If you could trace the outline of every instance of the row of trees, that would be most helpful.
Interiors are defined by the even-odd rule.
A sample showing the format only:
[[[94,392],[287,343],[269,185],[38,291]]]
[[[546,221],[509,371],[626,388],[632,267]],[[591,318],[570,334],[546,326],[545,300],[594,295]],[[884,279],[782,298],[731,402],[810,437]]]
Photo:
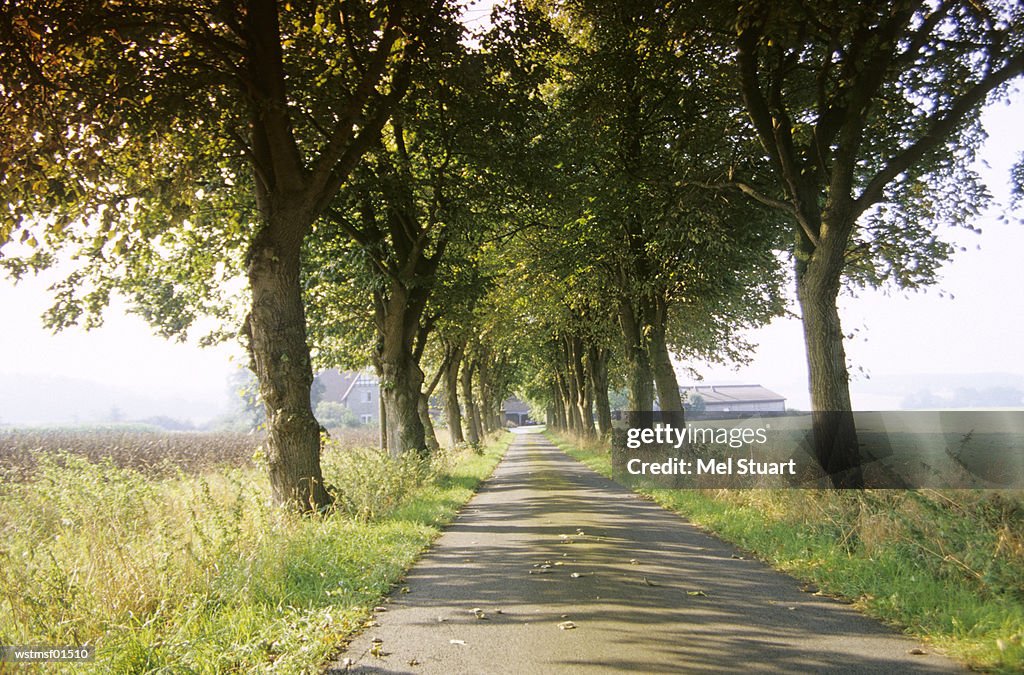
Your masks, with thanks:
[[[465,424],[468,440],[497,424],[500,401],[515,387],[548,411],[549,420],[586,436],[610,430],[608,387],[626,385],[632,409],[682,409],[672,356],[737,360],[749,352],[741,333],[786,311],[783,286],[792,274],[805,330],[818,457],[838,485],[858,485],[858,456],[836,298],[843,284],[927,285],[952,251],[935,233],[940,222],[967,223],[988,198],[969,165],[983,136],[974,112],[1024,70],[1024,10],[1015,2],[941,1],[679,3],[599,0],[511,3],[497,8],[488,31],[469,40],[451,0],[227,1],[211,5],[190,0],[11,0],[0,11],[0,124],[4,131],[0,261],[15,277],[70,256],[75,264],[46,319],[55,328],[96,322],[111,293],[121,293],[166,336],[184,336],[200,315],[241,329],[267,412],[268,460],[274,497],[304,510],[328,504],[319,466],[320,432],[309,402],[314,367],[373,365],[381,379],[386,447],[394,454],[436,448],[425,401],[441,388],[454,441]]]

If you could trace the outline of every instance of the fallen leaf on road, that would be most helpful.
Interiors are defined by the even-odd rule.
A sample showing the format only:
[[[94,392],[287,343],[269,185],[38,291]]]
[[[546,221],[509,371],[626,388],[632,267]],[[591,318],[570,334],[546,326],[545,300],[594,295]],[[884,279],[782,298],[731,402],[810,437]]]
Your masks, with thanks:
[[[411,666],[415,666],[420,665],[420,663],[417,659],[413,658],[408,661],[408,665]]]
[[[927,653],[924,649],[918,648],[913,648],[908,651],[909,654],[914,655],[926,655]]]
[[[470,611],[474,614],[477,619],[482,620],[486,620],[487,618],[486,614],[484,613],[482,609],[478,608],[474,608],[474,609]]]
[[[687,595],[692,596],[699,596],[706,597],[706,593],[700,590],[694,590],[690,591],[687,591]]]
[[[380,623],[376,621],[371,619],[372,620],[367,620],[363,625],[367,628],[375,627],[379,627]]]
[[[650,581],[645,575],[642,579],[643,583],[648,586],[655,587],[653,586],[657,586],[660,584]]]
[[[381,606],[377,606],[372,610],[375,612],[385,612],[387,611],[387,607]]]
[[[580,578],[581,574],[577,572],[574,572],[570,574],[570,577],[576,579],[576,578]]]
[[[629,564],[634,565],[638,565],[639,563],[637,559],[630,559]]]
[[[558,624],[558,628],[562,630],[571,630],[577,627],[575,623],[571,621],[565,621]]]

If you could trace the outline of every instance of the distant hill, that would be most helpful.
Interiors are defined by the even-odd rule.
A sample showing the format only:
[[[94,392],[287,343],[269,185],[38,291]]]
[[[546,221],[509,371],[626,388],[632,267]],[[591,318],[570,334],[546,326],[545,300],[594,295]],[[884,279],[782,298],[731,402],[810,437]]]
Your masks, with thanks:
[[[191,399],[178,396],[161,396],[159,382],[151,383],[151,388],[138,390],[108,385],[88,380],[55,376],[37,376],[0,374],[0,424],[30,425],[81,424],[143,420],[161,418],[185,421],[200,425],[224,413],[228,407],[226,388],[209,392]]]
[[[1024,408],[1024,375],[1002,372],[971,374],[956,373],[940,374],[910,374],[873,376],[869,379],[857,378],[852,381],[850,387],[857,408],[883,410],[953,408]]]

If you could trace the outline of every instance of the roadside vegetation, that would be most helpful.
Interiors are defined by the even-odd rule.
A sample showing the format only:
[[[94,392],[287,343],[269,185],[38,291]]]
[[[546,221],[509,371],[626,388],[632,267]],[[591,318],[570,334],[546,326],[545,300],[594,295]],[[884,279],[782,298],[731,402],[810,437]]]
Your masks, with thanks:
[[[144,468],[66,451],[38,451],[33,466],[17,477],[9,472],[0,486],[0,644],[95,644],[98,670],[108,672],[190,671],[199,672],[309,672],[317,670],[367,618],[372,610],[496,465],[510,441],[507,433],[484,445],[481,450],[438,451],[426,460],[409,453],[396,460],[377,450],[329,443],[323,457],[324,473],[335,503],[327,515],[299,515],[270,504],[266,473],[251,460],[213,470],[146,473]]]
[[[976,490],[691,490],[641,489],[641,493],[780,570],[812,585],[807,590],[850,601],[869,615],[890,623],[977,669],[1007,673],[1024,671],[1024,499],[1020,493]],[[608,477],[613,473],[608,445],[596,441],[580,442],[559,434],[552,438],[563,451]]]

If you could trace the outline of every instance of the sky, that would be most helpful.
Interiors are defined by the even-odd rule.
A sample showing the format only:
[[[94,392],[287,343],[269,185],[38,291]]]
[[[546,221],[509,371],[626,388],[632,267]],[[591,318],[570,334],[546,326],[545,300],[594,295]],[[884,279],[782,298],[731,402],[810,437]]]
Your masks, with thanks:
[[[923,293],[869,291],[839,299],[844,331],[857,333],[845,346],[854,371],[851,390],[856,409],[895,409],[906,395],[923,388],[946,393],[954,386],[1009,385],[1024,389],[1024,274],[1024,225],[998,223],[997,214],[1007,212],[1009,169],[1024,148],[1024,94],[1016,93],[1010,106],[998,103],[987,108],[982,117],[990,138],[981,155],[990,167],[980,169],[996,199],[992,208],[974,223],[983,230],[980,236],[958,228],[948,231],[945,238],[966,246],[942,271],[940,285]],[[42,327],[40,316],[51,302],[46,288],[55,278],[27,278],[16,286],[0,277],[0,306],[3,310],[0,347],[0,423],[96,421],[116,406],[135,416],[166,414],[201,422],[223,413],[229,405],[228,377],[243,363],[241,346],[234,343],[203,349],[194,342],[174,343],[156,336],[140,317],[125,313],[123,303],[114,302],[102,327],[88,332],[72,328],[54,336]],[[748,336],[758,345],[750,364],[739,369],[688,362],[703,375],[703,384],[758,383],[787,397],[790,407],[808,409],[806,362],[799,319],[780,319]],[[47,392],[30,392],[33,381],[93,393],[95,401],[47,398]],[[46,415],[25,413],[26,409],[45,411]],[[690,377],[681,374],[681,384],[688,384]]]
[[[982,120],[990,136],[980,156],[990,165],[977,167],[995,197],[992,207],[973,223],[983,231],[979,236],[962,228],[943,229],[943,239],[965,246],[941,271],[939,284],[923,292],[863,291],[856,297],[840,296],[840,312],[844,333],[857,332],[845,345],[851,370],[851,394],[855,409],[897,409],[905,395],[921,389],[1001,384],[1024,389],[1024,266],[1024,224],[997,222],[999,213],[1009,214],[1009,170],[1024,149],[1024,94],[1017,92],[1009,106],[997,102],[984,111]],[[765,328],[748,334],[759,346],[751,365],[738,369],[689,362],[703,375],[705,384],[759,383],[787,397],[790,406],[808,410],[807,371],[801,325],[798,318],[778,319]],[[1017,219],[1024,218],[1023,208],[1016,213]]]

